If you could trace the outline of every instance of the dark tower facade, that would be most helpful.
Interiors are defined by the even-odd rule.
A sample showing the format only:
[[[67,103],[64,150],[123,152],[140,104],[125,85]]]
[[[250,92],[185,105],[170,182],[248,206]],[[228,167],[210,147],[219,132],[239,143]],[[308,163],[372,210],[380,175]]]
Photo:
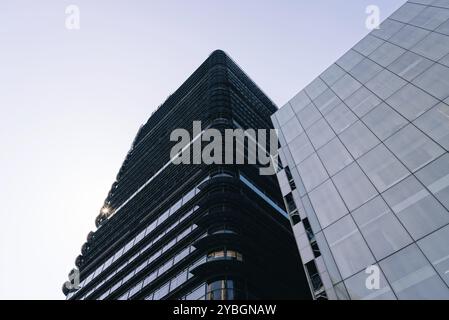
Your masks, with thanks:
[[[96,220],[97,230],[90,233],[75,263],[80,272],[80,288],[76,290],[63,289],[67,299],[144,299],[148,300],[175,299],[198,300],[271,299],[308,299],[310,294],[300,259],[275,175],[269,176],[260,175],[257,165],[204,164],[174,165],[170,158],[170,151],[176,142],[169,141],[171,132],[178,128],[184,128],[193,134],[192,121],[201,121],[203,128],[214,128],[222,131],[228,128],[272,129],[270,116],[278,109],[264,94],[223,51],[215,51],[188,79],[185,83],[157,109],[139,131]],[[193,157],[199,156],[193,151]]]

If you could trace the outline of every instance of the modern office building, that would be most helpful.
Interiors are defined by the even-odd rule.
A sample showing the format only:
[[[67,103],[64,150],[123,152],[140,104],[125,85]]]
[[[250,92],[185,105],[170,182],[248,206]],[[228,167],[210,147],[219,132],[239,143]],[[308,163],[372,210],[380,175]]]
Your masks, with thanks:
[[[89,234],[75,265],[80,271],[80,288],[76,290],[63,289],[68,299],[136,299],[157,300],[161,299],[212,300],[257,299],[311,299],[310,293],[300,258],[275,175],[263,176],[259,174],[258,165],[241,165],[173,164],[169,152],[176,142],[170,141],[171,131],[183,127],[193,136],[192,121],[202,121],[202,129],[215,128],[221,131],[227,128],[256,128],[267,129],[272,127],[270,116],[278,109],[224,52],[216,51],[190,76],[186,82],[157,109],[139,131],[96,220],[97,229]],[[192,163],[197,163],[199,153],[194,150]],[[193,140],[202,139],[194,135]]]
[[[280,155],[284,168],[278,172],[278,178],[289,213],[300,254],[315,298],[326,297],[330,299],[449,299],[449,69],[449,0],[413,0],[405,4],[308,85],[276,113],[272,118],[275,127],[280,129]],[[375,280],[378,273],[379,287]]]

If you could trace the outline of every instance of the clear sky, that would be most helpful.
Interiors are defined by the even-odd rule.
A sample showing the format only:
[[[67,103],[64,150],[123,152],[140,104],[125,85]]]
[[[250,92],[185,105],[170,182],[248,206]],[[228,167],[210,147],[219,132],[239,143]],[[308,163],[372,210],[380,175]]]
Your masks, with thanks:
[[[145,122],[153,110],[189,76],[214,49],[223,49],[232,57],[275,103],[281,106],[370,31],[365,28],[366,7],[373,4],[379,6],[382,20],[403,4],[406,0],[172,0],[168,1],[108,0],[0,0],[0,299],[63,299],[61,288],[89,231],[94,229],[94,220],[140,125]],[[80,30],[67,30],[65,9],[72,3],[80,8]]]

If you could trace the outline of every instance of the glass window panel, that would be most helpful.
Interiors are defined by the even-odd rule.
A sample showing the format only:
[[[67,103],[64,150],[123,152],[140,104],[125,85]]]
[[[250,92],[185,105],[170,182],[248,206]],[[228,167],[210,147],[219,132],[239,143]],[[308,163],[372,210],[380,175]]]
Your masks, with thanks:
[[[119,300],[127,300],[129,296],[129,291],[126,292],[117,299]]]
[[[449,9],[449,4],[447,0],[434,0],[432,3],[433,6],[447,8]]]
[[[335,95],[335,94],[332,90],[328,89],[313,101],[315,105],[323,115],[329,112],[337,105],[342,101]]]
[[[404,25],[403,23],[389,19],[388,19],[383,22],[380,25],[379,29],[372,30],[372,34],[382,39],[387,40],[389,39],[401,29]]]
[[[380,39],[370,35],[368,35],[356,44],[353,48],[353,49],[366,56],[368,56],[375,50],[384,43],[384,41]]]
[[[378,261],[395,252],[399,250],[412,242],[411,238],[394,214],[391,211],[382,198],[378,196],[352,213],[354,219],[370,248]]]
[[[174,259],[174,264],[177,264],[178,263],[188,255],[190,249],[188,246],[187,248],[177,254]]]
[[[340,135],[341,140],[348,149],[352,156],[357,159],[375,146],[380,142],[377,138],[361,121],[358,121],[346,130]]]
[[[444,150],[427,137],[420,131],[410,124],[388,139],[387,139],[385,143],[394,154],[413,172],[417,170],[442,154]]]
[[[134,276],[135,272],[135,270],[131,270],[123,279],[123,283],[125,283]]]
[[[345,100],[345,104],[358,116],[361,117],[370,111],[376,106],[381,103],[380,99],[367,89],[364,87],[359,88],[352,96]]]
[[[406,25],[397,33],[392,37],[391,37],[389,41],[401,47],[406,49],[410,49],[431,32],[420,28],[409,25]]]
[[[334,285],[342,280],[341,276],[331,252],[327,242],[324,236],[323,232],[320,232],[315,235],[315,238],[317,242],[320,249],[321,255],[323,258],[327,270],[331,280]]]
[[[139,256],[140,252],[137,252],[135,253],[129,258],[128,263],[131,263],[132,262]]]
[[[306,91],[300,91],[295,97],[290,100],[290,102],[289,102],[294,112],[297,113],[309,104],[311,103],[311,101],[305,92]]]
[[[449,210],[449,154],[447,153],[416,173],[417,178],[421,181],[440,202]]]
[[[110,292],[112,293],[116,290],[122,285],[122,281],[118,281],[120,282],[115,283],[111,288]]]
[[[345,203],[346,203],[350,211],[351,211],[358,207],[372,198],[377,195],[377,192],[371,183],[359,167],[355,162],[350,165],[341,171],[332,178]]]
[[[331,111],[326,117],[330,125],[334,130],[338,134],[339,134],[349,127],[352,124],[357,121],[357,117],[354,114],[344,103],[341,103]]]
[[[430,67],[433,63],[432,61],[407,50],[407,52],[400,57],[388,67],[389,70],[409,81],[411,81],[424,71]]]
[[[313,153],[314,151],[313,147],[305,133],[303,133],[292,141],[289,145],[289,148],[295,164],[299,164],[301,162]]]
[[[325,236],[329,244],[329,246],[342,277],[345,279],[371,265],[375,262],[374,258],[370,252],[368,247],[362,237],[350,215],[348,215],[341,219],[324,230]]]
[[[117,273],[121,271],[121,270],[127,266],[128,262],[126,260],[124,263],[120,264],[117,268],[115,273]]]
[[[299,248],[300,255],[303,263],[306,263],[311,261],[314,259],[314,255],[312,250],[310,244],[307,243],[305,246]],[[307,237],[304,235],[302,236],[306,238],[304,239],[305,241]],[[299,237],[298,245],[300,240],[302,242],[300,238]]]
[[[182,198],[178,200],[175,204],[171,206],[169,214],[170,215],[174,214],[177,210],[181,208],[182,204]]]
[[[182,201],[183,205],[185,204],[194,197],[195,194],[195,190],[193,189],[190,191],[185,195],[184,196]]]
[[[158,291],[158,293],[159,299],[163,298],[165,296],[169,293],[169,289],[170,283],[168,282],[162,286]]]
[[[367,88],[368,88],[381,98],[385,100],[402,87],[407,83],[405,81],[386,69],[385,69],[372,79],[366,83]]]
[[[169,215],[170,209],[167,210],[159,216],[158,221],[158,225],[162,224],[168,217]]]
[[[449,222],[449,213],[444,208],[418,181],[415,177],[411,176],[386,191],[383,195],[385,200],[390,206],[396,215],[414,239],[418,239],[426,235]]]
[[[332,86],[332,88],[337,95],[343,100],[347,98],[363,85],[361,85],[361,83],[356,80],[351,76],[348,74],[346,74]]]
[[[370,56],[371,59],[379,64],[384,67],[386,67],[389,65],[405,52],[405,50],[393,44],[386,42],[372,53]]]
[[[284,153],[286,151],[284,151],[286,147],[285,146],[286,145],[281,143],[281,145],[284,145],[284,147],[283,149],[282,147],[278,149],[279,160],[278,164],[279,168],[283,168],[281,167],[288,165],[288,163]]]
[[[274,127],[277,128],[281,127],[280,126],[276,117],[276,113],[275,113],[271,115],[270,118],[272,122]]]
[[[304,196],[306,193],[305,187],[299,174],[296,167],[295,167],[291,169],[291,171],[297,190],[300,196]]]
[[[427,58],[432,60],[437,61],[442,58],[449,53],[449,36],[447,36],[436,33],[433,32],[417,44],[411,49],[414,52]]]
[[[411,84],[408,84],[390,97],[386,102],[391,106],[397,111],[409,120],[412,121],[436,104],[439,101],[434,98],[422,90]]]
[[[328,177],[327,173],[324,168],[321,162],[316,154],[313,154],[297,166],[298,171],[306,188],[307,191],[310,191],[317,186],[326,180]]]
[[[439,99],[442,100],[446,99],[449,95],[449,68],[439,64],[434,64],[428,69],[416,78],[413,83],[430,94]]]
[[[328,86],[332,86],[335,82],[345,74],[345,72],[342,68],[335,64],[332,64],[327,70],[323,72],[320,76]]]
[[[335,188],[331,180],[329,180],[324,183],[311,192],[310,191],[309,197],[314,208],[314,210],[322,227],[323,228],[327,226],[337,220],[343,216],[348,213],[347,209],[338,193]]]
[[[151,223],[146,229],[146,235],[148,235],[150,233],[156,228],[157,224],[157,219]]]
[[[304,129],[306,129],[309,127],[319,119],[321,118],[321,115],[316,107],[311,103],[303,109],[298,113],[298,117]]]
[[[136,244],[141,241],[144,237],[146,231],[145,229],[141,231],[137,236],[135,242]]]
[[[411,245],[380,262],[380,266],[396,294],[399,299],[449,299],[449,291],[446,286],[436,273],[422,253],[419,250],[415,244]]]
[[[317,78],[311,82],[307,87],[306,85],[305,91],[309,96],[312,100],[316,98],[320,95],[327,89],[327,85],[319,78]]]
[[[104,270],[105,270],[112,264],[114,256],[112,256],[105,262],[104,267],[103,271]]]
[[[103,264],[101,265],[97,268],[93,274],[93,278],[96,278],[102,271],[104,265]]]
[[[191,227],[187,228],[177,235],[177,241],[179,241],[185,237],[191,232],[191,228],[189,228]]]
[[[354,161],[349,153],[345,148],[338,138],[335,138],[317,152],[327,170],[331,176],[333,175]]]
[[[340,283],[334,286],[335,293],[336,297],[336,299],[341,300],[350,300],[350,297],[343,282]],[[332,296],[332,293],[327,292],[329,296]]]
[[[315,233],[321,230],[321,227],[318,220],[315,212],[310,201],[309,197],[307,195],[301,198],[301,203],[303,204],[304,210],[310,223],[312,228]]]
[[[318,149],[335,137],[335,134],[323,118],[319,120],[313,125],[308,129],[306,130],[309,137],[315,149]]]
[[[286,141],[286,143],[290,143],[293,139],[303,132],[303,131],[298,119],[294,117],[286,123],[281,129]]]
[[[173,247],[176,242],[176,238],[172,240],[163,247],[163,252],[169,251],[168,250],[172,247]]]
[[[285,165],[294,166],[295,162],[292,156],[291,150],[288,146],[294,145],[294,143],[298,137],[294,140],[293,140],[291,144],[286,146],[282,148],[282,153],[285,158],[284,160],[283,158],[283,163],[285,163]],[[301,138],[301,135],[300,136]]]
[[[138,284],[133,287],[130,291],[129,296],[130,298],[140,291],[142,288],[143,282],[139,282]]]
[[[444,22],[449,19],[449,10],[435,7],[428,7],[424,10],[414,18],[412,19],[410,23],[417,26],[430,30],[434,30]]]
[[[449,269],[449,246],[447,245],[449,242],[449,226],[447,226],[431,234],[418,242],[419,247],[420,247],[426,256],[443,279],[449,286],[449,272],[447,272]]]
[[[277,173],[277,177],[282,194],[284,196],[290,192],[291,192],[290,186],[284,170],[281,170],[281,171]]]
[[[376,75],[381,71],[384,69],[376,63],[371,60],[367,58],[363,60],[350,71],[350,74],[356,79],[362,83],[365,83]]]
[[[384,140],[393,134],[406,125],[408,121],[386,104],[382,103],[366,115],[362,120],[374,133],[380,140]]]
[[[175,281],[174,279],[173,288],[171,285],[170,290],[172,290],[178,287],[186,281],[187,281],[187,270],[184,270],[176,276]]]
[[[417,119],[414,123],[416,126],[428,135],[447,150],[449,150],[449,106],[443,103],[441,103],[430,110]]]
[[[286,104],[276,112],[276,117],[280,126],[282,126],[290,120],[294,115],[293,111],[290,105],[288,104]]]
[[[412,3],[407,3],[401,7],[390,16],[390,18],[404,23],[408,23],[426,8],[426,6]]]
[[[186,296],[186,300],[197,300],[201,298],[205,295],[206,289],[206,288],[205,284],[201,285],[201,286],[194,290]]]
[[[158,251],[154,253],[150,256],[148,260],[148,264],[152,263],[155,260],[161,256],[162,252],[162,250],[158,250]]]
[[[359,53],[351,49],[346,53],[336,62],[338,66],[339,66],[344,69],[344,70],[349,71],[354,67],[361,61],[362,61],[364,57]]]
[[[352,300],[397,300],[387,281],[381,270],[380,270],[380,276],[379,289],[369,289],[366,285],[366,281],[370,274],[367,274],[364,270],[350,278],[345,281],[345,284]],[[377,264],[376,266],[380,269]]]
[[[156,271],[152,273],[147,277],[145,278],[144,282],[143,287],[147,286],[147,285],[156,279],[157,275],[157,271]]]
[[[157,236],[153,239],[153,243],[155,243],[161,239],[165,234],[165,230],[157,234]]]
[[[360,158],[358,161],[363,170],[367,175],[379,191],[382,192],[398,182],[410,174],[409,172],[382,143]]]
[[[449,54],[447,55],[443,58],[439,60],[439,63],[443,64],[448,67],[449,67]]]
[[[277,124],[273,121],[274,128],[279,130],[278,131],[278,133],[277,131],[279,143],[282,145],[285,145],[287,143],[284,136],[283,131],[282,133],[282,128]]]
[[[148,264],[148,260],[146,260],[140,264],[136,269],[136,274],[144,269]]]
[[[436,31],[444,34],[449,35],[449,20],[445,22],[439,26],[436,30]]]
[[[132,239],[132,240],[127,243],[124,249],[124,253],[125,253],[130,249],[132,248],[134,244],[135,238]]]

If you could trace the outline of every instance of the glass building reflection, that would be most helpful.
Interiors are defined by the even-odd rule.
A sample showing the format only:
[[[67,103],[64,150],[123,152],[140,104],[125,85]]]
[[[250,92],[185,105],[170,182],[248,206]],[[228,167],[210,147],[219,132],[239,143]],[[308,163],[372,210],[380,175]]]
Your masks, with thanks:
[[[382,23],[380,28],[371,32],[271,117],[275,127],[280,130],[280,155],[284,167],[277,174],[311,290],[315,299],[449,299],[449,47],[449,2],[444,0],[417,0],[408,2]],[[380,271],[380,289],[367,289],[365,268],[372,265],[378,266]]]

